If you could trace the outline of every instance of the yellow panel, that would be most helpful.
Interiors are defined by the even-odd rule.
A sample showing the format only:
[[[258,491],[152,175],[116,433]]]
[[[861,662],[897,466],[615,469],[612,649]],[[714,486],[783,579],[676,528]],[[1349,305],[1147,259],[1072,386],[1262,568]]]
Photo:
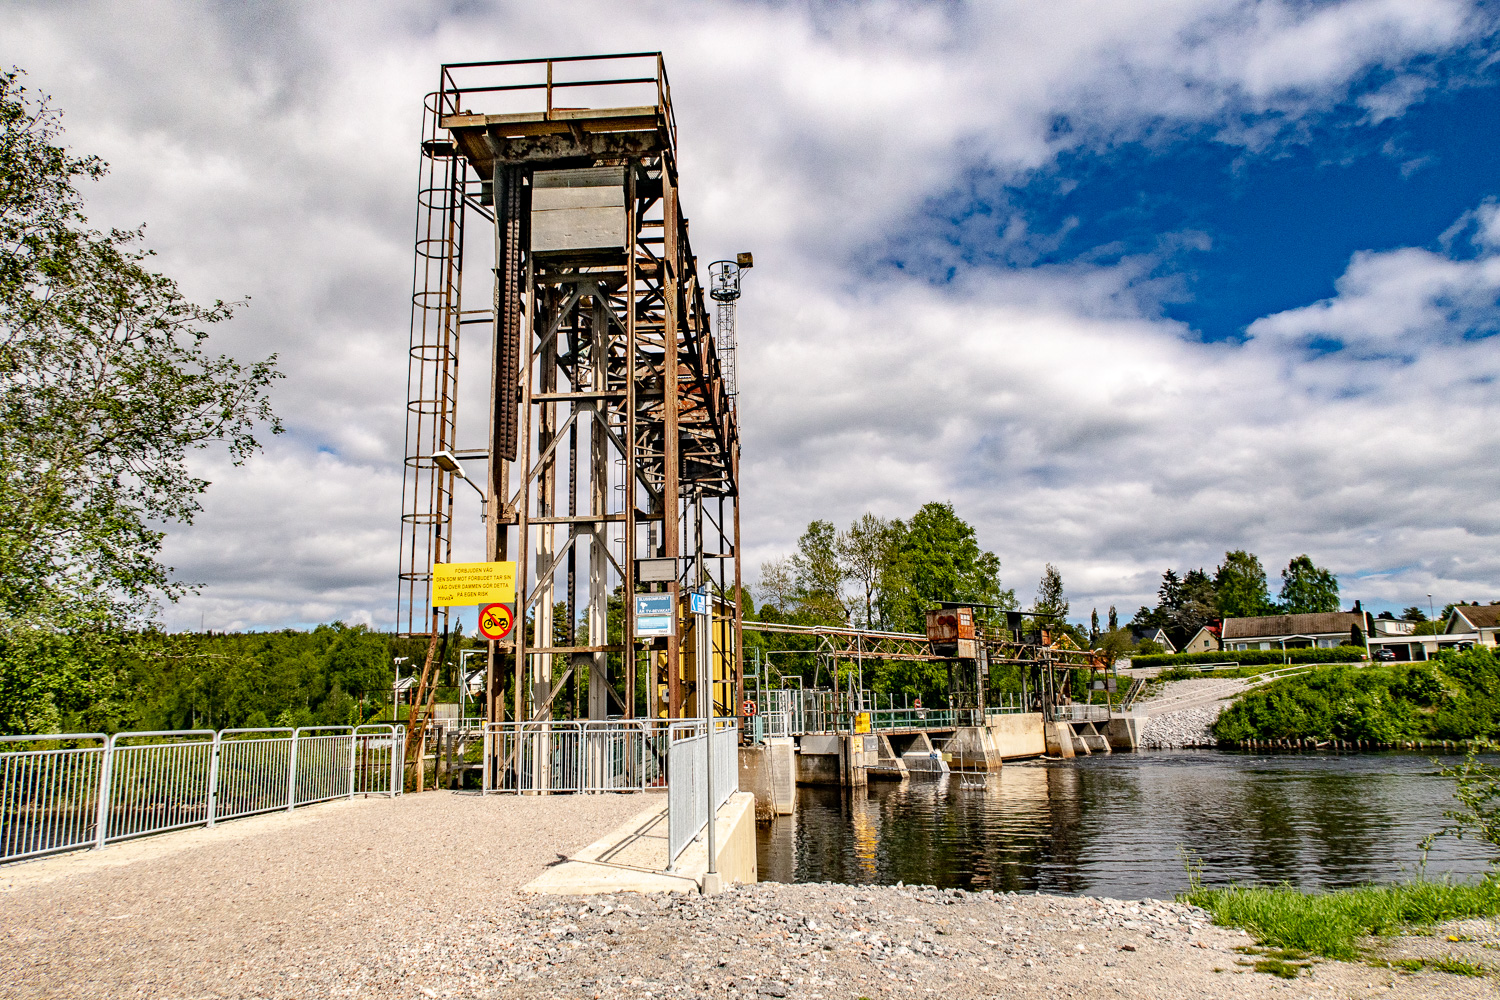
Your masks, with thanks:
[[[491,603],[510,603],[515,601],[516,562],[511,561],[502,562],[438,563],[432,566],[432,607],[479,605]]]

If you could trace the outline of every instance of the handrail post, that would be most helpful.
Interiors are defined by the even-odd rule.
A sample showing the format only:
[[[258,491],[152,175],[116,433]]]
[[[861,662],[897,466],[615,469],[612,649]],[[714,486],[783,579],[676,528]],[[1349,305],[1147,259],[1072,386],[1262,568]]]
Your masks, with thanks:
[[[553,62],[549,59],[546,64],[547,77],[546,86],[546,117],[549,121],[552,117],[553,107]]]
[[[351,727],[348,775],[348,798],[352,800],[355,796],[355,787],[356,761],[358,742],[357,727]]]
[[[217,798],[217,787],[220,758],[220,731],[215,731],[211,749],[211,756],[208,789],[207,817],[206,826],[210,828],[214,827],[216,818]]]
[[[483,722],[482,738],[481,796],[489,795],[491,788],[492,753],[491,755],[492,737],[490,722]]]
[[[393,754],[391,767],[392,771],[391,778],[392,798],[404,794],[404,765],[406,738],[406,732],[405,725],[393,727],[393,744],[398,744]]]
[[[112,761],[115,737],[112,733],[105,740],[100,772],[99,795],[96,823],[95,849],[102,849],[106,845],[108,833],[109,807],[111,793]]]
[[[287,811],[292,811],[295,805],[296,775],[296,762],[299,730],[294,727],[291,739],[287,779],[288,793]]]

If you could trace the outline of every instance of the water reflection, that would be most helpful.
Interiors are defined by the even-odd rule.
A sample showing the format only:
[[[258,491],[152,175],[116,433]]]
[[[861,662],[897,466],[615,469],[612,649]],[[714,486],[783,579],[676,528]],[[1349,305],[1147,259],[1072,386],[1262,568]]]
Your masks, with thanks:
[[[1303,887],[1333,887],[1398,878],[1416,869],[1421,838],[1443,823],[1442,811],[1452,806],[1451,783],[1438,777],[1426,756],[1393,753],[1339,756],[1265,755],[1182,751],[1012,764],[991,775],[873,783],[865,790],[807,786],[798,788],[798,813],[759,831],[759,863],[763,880],[894,884],[898,881],[965,887],[1136,897],[1170,895],[1184,885],[1183,850],[1203,862],[1205,882],[1291,882]],[[1432,853],[1429,870],[1470,875],[1484,871],[1486,854],[1474,843],[1447,841]]]

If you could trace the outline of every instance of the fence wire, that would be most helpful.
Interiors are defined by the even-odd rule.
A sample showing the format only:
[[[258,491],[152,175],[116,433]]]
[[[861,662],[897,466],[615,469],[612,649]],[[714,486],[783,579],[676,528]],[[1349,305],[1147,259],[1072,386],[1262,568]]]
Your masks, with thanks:
[[[405,728],[382,725],[296,729],[171,731],[0,737],[0,863],[194,826],[212,826],[217,821],[362,794],[401,795]]]

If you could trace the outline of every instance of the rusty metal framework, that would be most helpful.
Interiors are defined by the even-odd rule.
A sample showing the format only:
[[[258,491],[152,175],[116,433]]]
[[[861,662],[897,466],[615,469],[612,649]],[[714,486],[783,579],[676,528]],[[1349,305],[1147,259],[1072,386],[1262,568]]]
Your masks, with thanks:
[[[458,359],[461,341],[482,338],[491,378],[487,449],[454,452],[458,461],[485,465],[486,560],[514,559],[518,565],[518,626],[503,647],[490,644],[487,717],[503,721],[501,657],[511,659],[510,716],[519,720],[553,717],[566,682],[588,670],[587,716],[680,715],[693,685],[676,635],[656,652],[634,639],[634,594],[655,587],[674,596],[703,585],[733,609],[733,699],[743,698],[739,600],[739,436],[678,194],[677,133],[665,68],[659,52],[444,65],[438,90],[427,98],[419,186],[398,632],[429,637],[431,652],[448,626],[445,609],[429,607],[430,566],[451,559],[455,472],[445,471],[433,455],[456,448]],[[495,277],[483,308],[465,308],[461,294],[467,254],[469,271],[487,267]],[[675,559],[675,579],[640,585],[635,568],[641,558]],[[493,239],[464,241],[476,218],[493,230]],[[649,658],[649,691],[635,690],[641,659]]]
[[[1075,669],[1093,672],[1106,670],[1104,655],[1098,650],[1080,650],[1055,644],[1043,630],[1025,635],[1003,628],[981,636],[985,663],[935,653],[926,634],[883,631],[834,626],[804,626],[776,623],[745,622],[743,628],[750,631],[809,636],[816,646],[804,652],[816,655],[825,664],[841,702],[840,711],[853,712],[865,708],[853,702],[860,692],[858,679],[840,689],[836,665],[840,662],[851,664],[856,678],[862,676],[865,661],[911,661],[949,663],[949,698],[966,702],[951,707],[984,710],[987,679],[983,676],[988,667],[1005,664],[1029,667],[1037,683],[1037,694],[1046,708],[1059,703],[1058,693],[1066,688],[1068,672]]]

